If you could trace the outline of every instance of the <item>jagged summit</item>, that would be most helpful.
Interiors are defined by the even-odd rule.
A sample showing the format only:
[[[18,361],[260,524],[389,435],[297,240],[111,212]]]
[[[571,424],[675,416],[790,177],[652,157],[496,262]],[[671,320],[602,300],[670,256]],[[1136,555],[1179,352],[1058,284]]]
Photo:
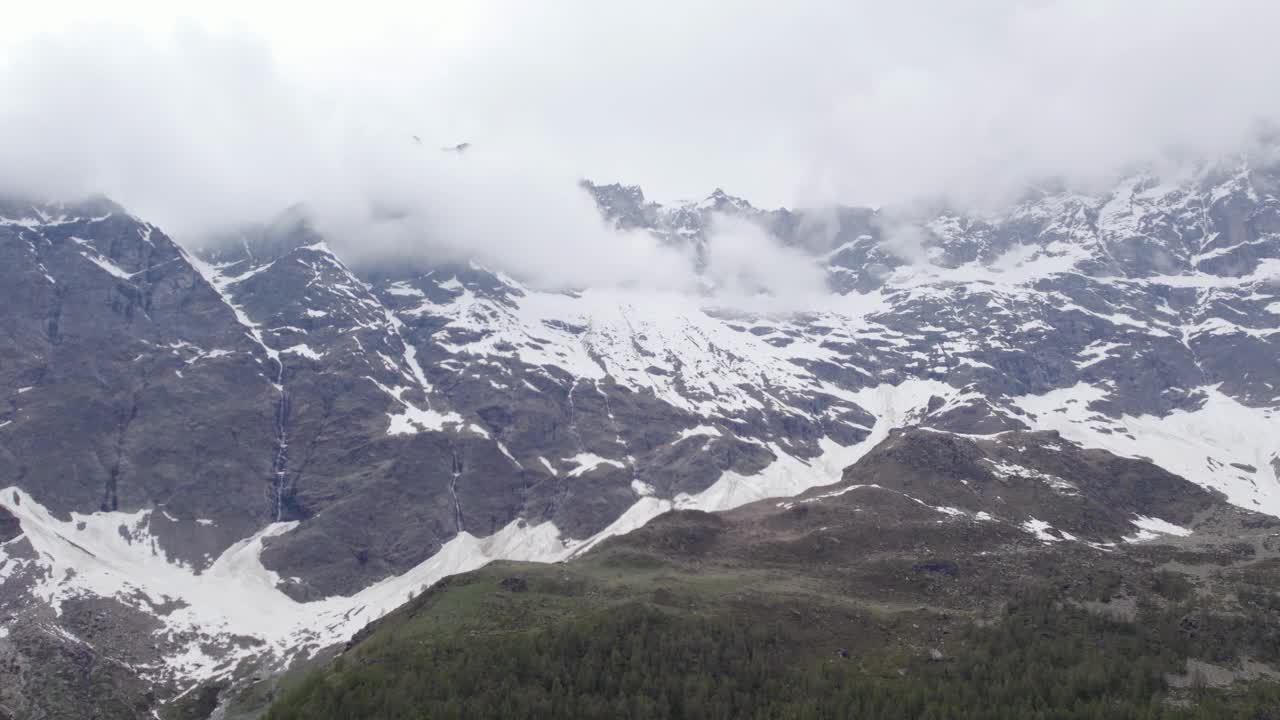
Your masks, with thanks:
[[[710,195],[696,204],[699,209],[707,209],[718,212],[748,212],[756,210],[749,202],[742,198],[729,195],[721,188],[716,188]]]

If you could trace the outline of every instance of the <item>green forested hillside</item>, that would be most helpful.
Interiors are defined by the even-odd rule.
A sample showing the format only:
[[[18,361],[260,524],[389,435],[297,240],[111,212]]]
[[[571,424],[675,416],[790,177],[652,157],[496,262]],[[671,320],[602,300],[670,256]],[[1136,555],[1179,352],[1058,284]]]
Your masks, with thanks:
[[[1170,686],[1188,657],[1212,657],[1231,649],[1246,649],[1280,661],[1280,636],[1263,608],[1253,617],[1227,618],[1201,613],[1192,602],[1145,606],[1135,621],[1113,619],[1060,601],[1044,590],[1018,599],[992,624],[965,624],[946,640],[946,655],[932,658],[914,613],[895,621],[893,612],[872,616],[901,627],[896,644],[859,651],[825,641],[804,628],[804,614],[831,615],[835,608],[795,605],[793,609],[748,603],[696,607],[664,605],[665,592],[613,603],[576,582],[539,581],[540,568],[499,566],[458,579],[392,617],[328,668],[310,673],[281,697],[267,717],[272,720],[475,718],[1075,718],[1280,718],[1280,684],[1254,681],[1229,690]],[[532,587],[524,592],[507,592],[500,583],[514,570]],[[665,582],[698,593],[698,578],[668,578]],[[450,618],[458,630],[445,632],[432,618],[435,611]],[[1190,622],[1212,629],[1189,634]]]

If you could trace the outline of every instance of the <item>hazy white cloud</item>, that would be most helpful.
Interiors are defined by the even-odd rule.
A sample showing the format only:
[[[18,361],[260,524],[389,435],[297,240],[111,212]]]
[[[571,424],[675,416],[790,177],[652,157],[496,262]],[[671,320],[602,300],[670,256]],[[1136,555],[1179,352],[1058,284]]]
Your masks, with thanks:
[[[928,262],[927,235],[924,229],[920,226],[907,221],[888,220],[881,224],[882,247],[889,253],[899,259],[910,264],[916,264]]]
[[[243,223],[267,219],[291,205],[304,202],[317,224],[350,257],[373,258],[403,255],[452,260],[474,259],[546,284],[633,283],[650,272],[661,285],[693,286],[691,262],[681,253],[639,233],[619,233],[606,225],[563,161],[534,148],[476,145],[464,155],[441,152],[438,137],[412,141],[413,123],[287,80],[259,38],[238,33],[214,35],[189,25],[159,39],[128,28],[105,27],[37,39],[7,66],[0,89],[4,96],[30,99],[0,110],[1,189],[55,197],[105,193],[189,243]]]
[[[336,112],[309,101],[277,72],[267,48],[251,36],[231,34],[213,36],[194,26],[182,27],[159,43],[125,27],[97,27],[35,38],[12,54],[0,75],[0,96],[14,100],[0,105],[0,185],[56,196],[104,192],[138,212],[183,229],[267,216],[304,197],[306,181],[341,171],[348,154]],[[359,163],[377,160],[367,155]]]
[[[801,306],[827,291],[825,272],[814,263],[813,256],[796,248],[783,246],[757,225],[740,218],[722,215],[714,217],[712,230],[707,246],[704,279],[716,294],[733,298],[741,303],[777,309],[792,306]]]
[[[520,158],[480,146],[460,155],[400,141],[367,177],[351,176],[337,186],[322,188],[327,196],[310,204],[319,228],[342,245],[346,257],[373,259],[402,256],[460,261],[473,260],[543,285],[579,287],[590,285],[637,285],[683,290],[696,288],[692,250],[666,246],[645,232],[620,232],[605,222],[589,194],[579,188],[573,176],[546,171]],[[349,193],[351,187],[362,189],[363,196]]]
[[[0,186],[52,194],[103,192],[188,239],[214,226],[262,219],[301,200],[352,250],[473,255],[495,266],[553,283],[654,281],[682,287],[692,284],[682,254],[639,235],[620,235],[603,226],[573,182],[580,177],[638,183],[656,198],[699,197],[718,185],[761,204],[898,204],[921,198],[989,204],[1048,174],[1086,182],[1169,150],[1217,152],[1239,148],[1259,122],[1280,119],[1280,95],[1269,90],[1280,64],[1270,37],[1280,22],[1280,4],[1258,0],[1043,0],[716,2],[653,1],[625,7],[585,0],[430,2],[414,6],[371,0],[354,16],[314,3],[227,2],[180,19],[169,4],[123,0],[106,11],[94,4],[40,3],[18,9],[0,35]],[[726,224],[710,247],[719,285],[747,291],[805,287],[813,275],[749,230]],[[368,222],[373,207],[398,211],[397,221]],[[459,158],[436,148],[471,141],[474,150]],[[761,289],[771,271],[786,276]]]
[[[962,203],[1003,201],[1032,181],[1055,175],[1080,183],[1103,180],[1126,165],[1147,162],[1169,152],[1220,153],[1240,150],[1260,123],[1280,118],[1280,97],[1264,89],[1280,68],[1280,53],[1269,50],[1273,28],[1280,20],[1280,5],[1255,0],[1128,2],[1045,0],[1038,2],[955,3],[948,10],[912,19],[909,8],[897,14],[875,42],[887,60],[861,83],[840,94],[809,149],[814,155],[815,193],[828,198],[861,197],[892,204],[929,194]],[[896,53],[891,48],[896,39],[907,39]]]

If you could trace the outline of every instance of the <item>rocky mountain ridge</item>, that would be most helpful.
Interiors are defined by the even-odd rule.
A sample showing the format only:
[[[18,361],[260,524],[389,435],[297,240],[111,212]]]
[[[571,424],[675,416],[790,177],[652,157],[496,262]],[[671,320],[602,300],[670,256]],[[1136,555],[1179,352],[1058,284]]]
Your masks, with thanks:
[[[719,191],[703,201],[667,209],[646,201],[637,187],[586,185],[610,222],[705,250],[723,214],[759,224],[823,268],[833,290],[802,313],[752,315],[718,305],[715,297],[608,287],[546,292],[472,264],[398,273],[355,271],[298,214],[288,215],[212,252],[194,253],[112,203],[0,205],[0,287],[4,295],[0,380],[9,397],[0,414],[0,505],[5,657],[21,665],[49,647],[137,674],[162,700],[209,681],[265,671],[345,638],[438,578],[497,559],[564,559],[673,508],[723,510],[828,484],[898,427],[977,436],[1009,431],[1057,431],[1065,441],[1150,461],[1249,510],[1280,515],[1280,362],[1280,169],[1246,162],[1169,182],[1137,175],[1105,194],[1043,193],[991,218],[945,213],[917,222],[905,249],[899,222],[873,210],[761,211]],[[37,693],[30,672],[0,688],[0,702],[12,708]],[[137,630],[133,639],[105,632],[105,626]]]

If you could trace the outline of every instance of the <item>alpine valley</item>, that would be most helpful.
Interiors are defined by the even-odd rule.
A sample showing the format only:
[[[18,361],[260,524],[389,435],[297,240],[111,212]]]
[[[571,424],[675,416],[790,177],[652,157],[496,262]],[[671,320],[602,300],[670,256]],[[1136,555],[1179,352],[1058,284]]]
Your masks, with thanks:
[[[607,223],[686,251],[696,270],[707,265],[718,222],[749,223],[806,256],[829,286],[801,309],[745,311],[716,293],[605,286],[548,290],[469,262],[374,263],[341,256],[299,207],[215,244],[186,242],[104,198],[75,202],[0,201],[0,718],[641,717],[1118,717],[1273,717],[1280,669],[1280,162],[1252,155],[1165,176],[1139,171],[1097,194],[1040,187],[997,213],[893,212],[851,207],[766,211],[718,190],[702,201],[662,207],[631,186],[584,183]],[[1042,689],[1015,696],[981,695],[998,686],[993,650]],[[686,678],[712,672],[707,688],[629,676],[625,668],[664,666]],[[929,698],[994,714],[932,711]]]

